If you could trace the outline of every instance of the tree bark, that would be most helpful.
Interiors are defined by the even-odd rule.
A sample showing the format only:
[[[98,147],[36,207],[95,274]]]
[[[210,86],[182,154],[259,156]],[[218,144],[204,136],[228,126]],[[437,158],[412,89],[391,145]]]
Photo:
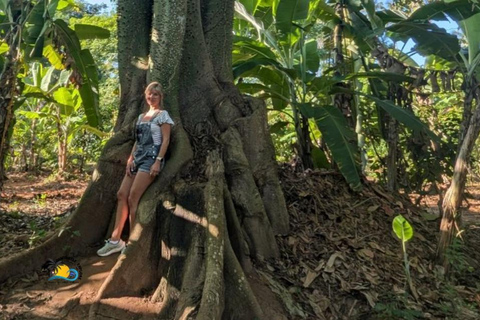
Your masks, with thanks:
[[[39,259],[66,254],[56,245],[60,238],[70,244],[70,254],[80,254],[105,236],[115,208],[116,193],[124,173],[127,158],[133,144],[133,125],[143,106],[143,91],[148,81],[159,81],[164,87],[166,108],[175,121],[165,167],[141,199],[127,249],[104,282],[90,311],[90,319],[109,311],[104,299],[122,295],[138,295],[151,291],[150,300],[162,304],[158,319],[185,319],[190,316],[199,319],[221,319],[234,315],[239,319],[264,318],[246,279],[245,272],[251,270],[252,262],[274,257],[279,254],[274,235],[288,232],[288,216],[276,169],[274,149],[267,127],[265,106],[261,101],[241,95],[231,81],[231,33],[234,0],[154,0],[118,0],[119,65],[121,88],[121,100],[115,136],[105,146],[89,186],[67,226],[69,231],[79,230],[82,238],[56,236],[30,252],[0,262],[0,282],[19,271],[10,268],[28,259]],[[33,263],[21,264],[20,273],[33,268]]]
[[[5,169],[5,157],[8,152],[9,142],[11,134],[11,124],[13,120],[13,99],[15,92],[17,73],[17,54],[16,45],[10,48],[4,68],[1,73],[0,80],[0,191],[2,190],[4,181],[6,177],[4,169]]]
[[[440,230],[440,237],[437,250],[437,260],[448,270],[449,264],[447,252],[454,239],[459,233],[461,226],[461,212],[460,208],[462,203],[465,187],[468,169],[468,163],[474,146],[480,132],[480,100],[479,98],[480,88],[472,88],[475,93],[476,99],[476,108],[473,115],[469,116],[470,120],[465,134],[460,137],[461,144],[456,159],[452,181],[444,197],[442,205],[443,216],[441,221]],[[471,107],[471,101],[467,94],[467,102]]]

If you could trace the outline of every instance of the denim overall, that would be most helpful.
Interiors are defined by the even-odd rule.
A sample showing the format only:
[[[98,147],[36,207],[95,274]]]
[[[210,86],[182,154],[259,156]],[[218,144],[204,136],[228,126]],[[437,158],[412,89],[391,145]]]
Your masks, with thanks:
[[[155,114],[148,122],[144,122],[143,123],[141,119],[136,125],[136,139],[137,147],[134,153],[134,167],[131,174],[135,174],[137,171],[146,172],[150,172],[150,168],[154,163],[159,152],[161,145],[154,145],[151,130],[151,126],[153,121],[159,114]],[[162,160],[161,168],[164,164]]]

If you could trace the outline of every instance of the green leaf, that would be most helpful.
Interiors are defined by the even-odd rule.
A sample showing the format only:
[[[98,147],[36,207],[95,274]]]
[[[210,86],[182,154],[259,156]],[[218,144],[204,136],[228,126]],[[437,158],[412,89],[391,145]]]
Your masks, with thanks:
[[[399,22],[403,21],[407,19],[407,17],[401,12],[390,10],[386,10],[382,11],[376,12],[376,14],[383,22],[385,24],[392,22]]]
[[[41,64],[37,62],[34,62],[31,67],[32,74],[33,84],[35,87],[39,87],[41,82],[42,76],[41,78],[42,68],[43,68]]]
[[[28,45],[34,45],[40,35],[45,24],[46,20],[44,16],[45,8],[45,1],[39,1],[33,8],[30,12],[28,16],[28,20],[26,22],[23,35],[24,42]]]
[[[39,113],[31,111],[22,110],[17,113],[20,115],[22,115],[28,119],[37,119],[41,118],[41,115]]]
[[[396,235],[402,242],[406,242],[410,240],[413,236],[414,233],[413,228],[410,224],[402,215],[397,215],[399,216],[395,217],[392,223],[392,228]]]
[[[81,50],[80,42],[74,31],[62,20],[56,19],[54,23],[58,36],[62,38],[63,42],[67,48],[68,54],[72,56],[75,64],[75,67],[82,76],[82,83],[79,90],[89,125],[96,127],[99,125],[100,118],[98,112],[98,83],[96,67],[93,58],[88,50]]]
[[[262,92],[267,93],[267,96],[273,98],[282,100],[288,103],[290,102],[287,97],[283,96],[280,92],[275,91],[274,87],[269,87],[265,85],[257,83],[240,83],[242,84],[237,84],[237,88],[243,93],[250,94],[259,94]],[[263,98],[266,95],[262,95]]]
[[[60,74],[58,81],[58,85],[63,86],[67,86],[68,82],[69,84],[70,77],[73,71],[64,69],[64,70],[61,71]]]
[[[54,86],[55,86],[58,80],[59,72],[53,67],[48,68],[46,75],[45,75],[42,79],[40,87],[43,92],[47,92]]]
[[[389,100],[383,100],[371,95],[363,95],[375,102],[383,109],[391,115],[395,119],[411,129],[421,132],[425,132],[429,136],[432,141],[439,143],[441,142],[439,137],[434,133],[411,112],[400,107],[396,105]]]
[[[293,25],[293,21],[306,19],[308,17],[309,5],[310,0],[280,0],[276,13],[276,22],[277,28],[285,34],[289,34]]]
[[[466,37],[468,43],[469,57],[469,63],[471,64],[476,55],[480,52],[480,14],[471,17],[467,19],[460,23],[460,25]]]
[[[69,116],[73,113],[74,109],[74,101],[71,92],[67,88],[63,87],[62,87],[58,89],[53,93],[53,96],[56,102],[60,109],[60,112],[62,115]]]
[[[258,66],[278,66],[278,62],[274,60],[265,58],[254,58],[247,61],[242,62],[232,66],[234,79],[236,79],[246,72],[251,70]]]
[[[276,123],[269,128],[270,133],[275,134],[281,134],[282,130],[289,124],[288,122],[280,121]]]
[[[328,5],[325,0],[313,0],[311,1],[310,2],[310,11],[311,17],[309,17],[309,20],[312,19],[312,20],[316,18],[319,19],[324,22],[328,22],[332,21],[336,23],[340,22],[340,20],[337,16],[335,10],[332,6]]]
[[[60,11],[68,8],[77,7],[74,0],[60,0],[58,3],[57,10],[59,10]]]
[[[409,82],[409,83],[414,81],[414,79],[408,76],[406,76],[402,74],[390,72],[370,71],[371,72],[366,72],[360,73],[362,72],[351,74],[346,76],[347,81],[348,80],[360,78],[377,78],[384,81],[388,81],[400,83],[403,82]]]
[[[5,42],[1,42],[0,45],[0,54],[2,54],[8,51],[9,49],[9,47],[7,43]]]
[[[320,168],[329,169],[332,167],[331,166],[325,154],[325,152],[316,146],[311,146],[311,150],[312,158],[314,165],[315,168]]]
[[[447,15],[457,22],[468,18],[475,14],[480,13],[480,9],[474,4],[469,1],[461,0],[447,2],[449,1],[436,1],[425,5],[421,7],[412,13],[408,19],[409,20],[421,20],[425,21],[432,20],[448,21]]]
[[[62,62],[62,58],[58,52],[54,49],[52,45],[48,44],[43,49],[43,54],[48,60],[52,66],[59,70],[64,69],[64,66]]]
[[[78,38],[81,40],[90,39],[108,39],[110,36],[110,31],[104,28],[93,25],[83,24],[74,24],[74,29]]]
[[[245,8],[250,14],[254,14],[258,5],[259,5],[260,1],[258,0],[239,0],[239,1]]]
[[[457,55],[460,51],[460,47],[459,42],[456,36],[448,33],[442,28],[440,28],[434,24],[426,22],[403,21],[387,28],[388,30],[400,35],[400,40],[405,41],[412,39],[415,41],[416,45],[414,49],[424,56],[431,55],[431,54],[436,55],[448,61],[455,61]]]
[[[338,108],[331,106],[314,107],[310,104],[300,104],[299,107],[303,115],[309,118],[313,118],[322,134],[323,138],[331,152],[334,159],[338,166],[340,171],[353,190],[357,191],[362,188],[360,177],[359,162],[360,155],[358,149],[354,143],[355,139],[355,134],[348,125],[343,115]]]
[[[306,59],[306,63],[307,69],[310,73],[316,74],[319,68],[320,60],[318,53],[317,41],[316,40],[312,40],[308,42],[307,42],[305,46]]]
[[[276,59],[276,55],[270,48],[263,43],[246,37],[234,36],[233,39],[233,51],[238,52],[245,53],[256,56],[260,58]]]

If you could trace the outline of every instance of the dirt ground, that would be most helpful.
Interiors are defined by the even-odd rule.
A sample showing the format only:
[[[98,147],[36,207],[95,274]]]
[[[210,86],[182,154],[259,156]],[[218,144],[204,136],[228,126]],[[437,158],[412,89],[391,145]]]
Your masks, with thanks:
[[[26,174],[11,174],[4,187],[0,208],[0,257],[6,257],[21,250],[26,250],[38,244],[52,232],[58,229],[75,208],[88,183],[88,177],[81,177],[68,181],[63,178],[45,175],[38,177]],[[47,274],[41,272],[41,264],[33,274],[17,279],[10,279],[0,287],[0,320],[61,319],[87,319],[89,310],[101,285],[120,256],[115,254],[108,257],[89,256],[77,260],[82,270],[82,278],[72,283],[59,279],[49,281]],[[143,297],[123,297],[102,300],[96,319],[155,319],[162,304],[150,303],[147,295]],[[263,310],[273,319],[285,320],[283,307],[258,274],[253,274],[248,277],[254,292],[263,298],[260,302]]]
[[[385,225],[375,222],[382,216],[391,217],[394,211],[411,212],[400,201],[376,200],[378,196],[389,199],[390,195],[382,193],[380,189],[365,190],[360,196],[360,200],[338,185],[338,177],[333,175],[326,177],[314,174],[307,180],[301,175],[291,175],[282,179],[291,179],[292,185],[298,185],[297,191],[293,187],[286,190],[286,197],[291,215],[292,234],[278,239],[283,258],[259,266],[258,272],[250,276],[252,286],[269,318],[277,320],[288,319],[281,314],[290,314],[289,319],[378,319],[367,316],[367,311],[386,296],[389,291],[401,292],[402,275],[395,269],[388,269],[392,262],[382,255],[401,261],[401,257],[391,252],[377,229],[388,229],[388,221]],[[61,224],[73,211],[88,182],[86,178],[71,180],[44,176],[38,177],[22,174],[11,174],[5,186],[0,205],[0,257],[7,257],[12,253],[32,247],[39,243]],[[100,286],[117,260],[118,255],[102,258],[94,256],[78,259],[82,269],[82,279],[71,283],[61,280],[48,281],[48,276],[38,271],[22,278],[9,280],[0,287],[0,319],[86,319],[91,305]],[[153,319],[161,305],[150,303],[147,295],[143,297],[126,297],[102,300],[99,319]],[[469,185],[464,218],[475,239],[480,240],[480,185]],[[436,306],[433,310],[423,310],[423,317],[433,319],[457,319],[438,315],[445,302],[440,298],[431,298],[435,294],[422,279],[418,284],[420,295]],[[425,210],[421,218],[434,223],[438,220],[437,196],[427,196],[420,201]],[[422,243],[435,241],[419,227],[416,251],[425,251],[426,256],[432,254],[431,244],[422,248]],[[415,273],[428,272],[433,273],[433,266],[421,264],[421,254],[412,253],[412,268]],[[455,290],[455,294],[462,295],[475,302],[474,284],[467,282]],[[358,212],[366,212],[368,217],[360,219],[367,220],[368,234],[362,235],[362,227],[358,225]],[[456,311],[467,315],[458,319],[475,319],[478,312],[462,307]],[[353,236],[341,231],[342,225],[350,226],[353,222],[358,229]],[[383,286],[380,282],[391,274],[391,282]],[[473,257],[475,266],[480,257]],[[411,219],[415,222],[419,217],[412,215]],[[392,238],[388,231],[385,239]],[[309,191],[309,184],[316,191]],[[412,309],[423,309],[415,305]],[[392,239],[392,246],[398,246]],[[379,266],[386,270],[375,269]],[[430,286],[441,286],[437,283]]]

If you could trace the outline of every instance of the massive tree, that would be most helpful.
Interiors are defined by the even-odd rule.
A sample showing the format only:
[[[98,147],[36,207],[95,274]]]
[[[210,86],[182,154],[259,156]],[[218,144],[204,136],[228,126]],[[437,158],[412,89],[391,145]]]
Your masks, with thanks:
[[[177,319],[195,315],[197,319],[217,319],[227,315],[240,319],[262,318],[262,312],[243,273],[252,269],[252,261],[279,256],[274,235],[288,232],[288,216],[276,169],[273,146],[267,128],[265,108],[261,101],[242,96],[232,83],[231,66],[231,51],[234,0],[118,0],[118,39],[121,100],[115,134],[105,146],[91,181],[77,209],[63,230],[37,248],[0,262],[0,281],[4,281],[7,277],[33,269],[48,257],[63,256],[66,242],[71,253],[76,255],[92,251],[88,247],[102,240],[107,233],[116,203],[116,193],[125,172],[126,160],[133,144],[133,123],[144,107],[143,91],[149,81],[159,81],[165,89],[165,106],[176,122],[165,168],[142,198],[130,239],[131,244],[120,258],[98,293],[97,300],[89,312],[92,318],[102,310],[102,299],[122,295],[139,295],[145,292],[153,292],[151,299],[163,302],[160,318]]]

